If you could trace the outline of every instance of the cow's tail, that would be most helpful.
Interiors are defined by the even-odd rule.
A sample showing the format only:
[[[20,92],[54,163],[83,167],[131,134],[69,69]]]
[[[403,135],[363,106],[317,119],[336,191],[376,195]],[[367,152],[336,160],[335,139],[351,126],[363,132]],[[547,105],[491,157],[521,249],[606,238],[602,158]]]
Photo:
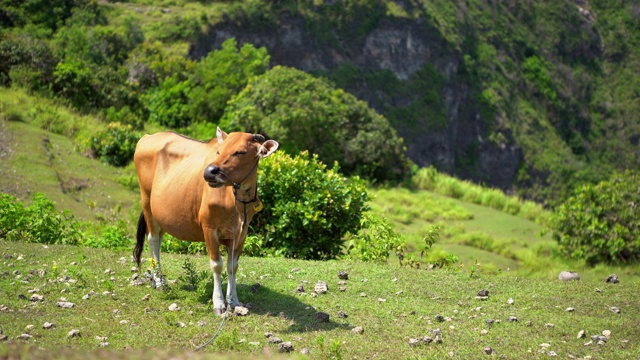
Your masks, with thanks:
[[[141,256],[144,246],[144,241],[146,236],[147,230],[147,226],[144,214],[142,211],[138,221],[137,235],[136,237],[137,241],[135,246],[133,252],[134,261],[137,263],[138,267],[140,266]]]

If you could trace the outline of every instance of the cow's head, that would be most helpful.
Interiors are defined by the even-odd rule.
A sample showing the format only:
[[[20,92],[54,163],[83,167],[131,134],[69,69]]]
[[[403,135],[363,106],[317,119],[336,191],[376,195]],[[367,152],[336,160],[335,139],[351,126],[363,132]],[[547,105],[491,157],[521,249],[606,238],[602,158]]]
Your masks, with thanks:
[[[264,135],[236,132],[227,134],[218,127],[217,130],[217,144],[215,160],[208,165],[204,171],[204,178],[211,187],[221,187],[225,185],[240,185],[256,171],[259,159],[267,157],[276,151],[279,145],[276,141],[272,140],[265,141]]]

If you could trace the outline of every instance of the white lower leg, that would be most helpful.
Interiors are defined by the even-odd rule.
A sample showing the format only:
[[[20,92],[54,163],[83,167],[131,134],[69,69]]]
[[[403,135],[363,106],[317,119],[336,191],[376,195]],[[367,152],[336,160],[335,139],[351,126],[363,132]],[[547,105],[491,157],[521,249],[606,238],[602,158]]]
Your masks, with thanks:
[[[219,255],[217,260],[210,260],[210,266],[213,273],[214,286],[212,298],[214,311],[220,315],[225,311],[224,297],[222,290],[222,281],[221,274],[223,266],[221,257]]]
[[[160,248],[162,240],[161,236],[159,234],[155,235],[149,232],[148,236],[148,240],[149,246],[151,250],[152,256],[156,264],[155,275],[154,273],[155,281],[155,287],[162,287],[166,283],[162,275],[161,265],[160,260]]]
[[[231,254],[229,254],[227,262],[228,281],[227,292],[227,300],[232,308],[234,308],[237,306],[242,306],[242,303],[240,303],[237,295],[236,286],[236,275],[238,267],[238,256],[233,260]]]

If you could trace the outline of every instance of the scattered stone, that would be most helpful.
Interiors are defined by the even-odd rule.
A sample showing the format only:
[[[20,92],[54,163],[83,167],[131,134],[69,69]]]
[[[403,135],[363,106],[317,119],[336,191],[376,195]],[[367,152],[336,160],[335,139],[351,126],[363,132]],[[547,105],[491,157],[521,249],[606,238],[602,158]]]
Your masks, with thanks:
[[[314,289],[314,291],[319,294],[323,294],[327,292],[328,290],[327,282],[319,281],[315,284]]]
[[[66,301],[58,301],[57,303],[56,301],[56,306],[63,308],[72,308],[76,305],[74,303]]]
[[[584,330],[580,330],[577,335],[577,339],[585,338],[586,336],[586,331]]]
[[[348,316],[344,311],[340,310],[338,313],[338,317],[341,318],[346,318],[344,319],[348,318]]]
[[[431,343],[432,341],[433,343],[433,339],[431,337],[427,336],[426,336],[422,338],[422,342],[427,345]]]
[[[236,306],[234,309],[234,315],[241,316],[245,316],[249,314],[249,309],[245,307],[241,306]]]
[[[167,308],[171,311],[179,311],[181,308],[175,303],[173,303]]]
[[[261,286],[259,283],[257,283],[253,284],[250,288],[250,290],[253,294],[257,294]]]
[[[67,337],[71,337],[69,338],[76,337],[80,337],[81,335],[80,331],[76,329],[72,329],[72,330],[68,332]]]
[[[17,337],[18,339],[27,340],[31,339],[33,336],[29,334],[24,333],[22,334]]]
[[[83,300],[87,300],[90,299],[90,295],[89,294],[85,294],[82,298]]]
[[[485,289],[480,290],[477,294],[477,296],[482,297],[488,297],[489,295],[489,291]]]
[[[31,295],[30,300],[31,301],[33,302],[38,301],[43,301],[44,299],[45,298],[41,295],[35,293]]]
[[[546,323],[545,326],[547,328],[553,328],[554,326],[554,324],[552,323]]]
[[[308,355],[310,351],[309,350],[308,348],[303,348],[300,352],[300,354],[307,355]]]
[[[299,284],[296,289],[296,292],[301,293],[305,293],[305,292],[304,288],[302,284]]]
[[[484,322],[490,327],[491,327],[495,321],[494,319],[488,319]]]
[[[434,339],[434,343],[439,344],[441,344],[443,342],[442,338],[440,334],[437,334]]]
[[[382,298],[378,298],[377,301],[379,303],[387,302],[386,301],[386,299]]]
[[[322,312],[318,312],[314,314],[314,319],[318,321],[319,322],[329,322],[330,317],[329,314]]]
[[[526,320],[525,325],[529,327],[533,326],[533,322],[529,320],[530,321],[527,321]]]
[[[409,341],[409,345],[413,347],[420,345],[422,345],[422,341],[414,338],[410,338]]]
[[[125,325],[129,323],[131,321],[127,320],[122,320],[119,322],[121,325]]]
[[[508,322],[517,322],[518,320],[519,319],[515,316],[509,316],[507,319]]]
[[[95,336],[95,339],[100,342],[103,342],[107,340],[109,338],[105,336]]]
[[[108,342],[100,342],[99,345],[100,348],[104,348],[109,346],[111,344]]]
[[[575,310],[575,308],[571,307],[569,307],[564,310],[567,312],[574,312]]]
[[[487,355],[491,355],[496,353],[496,351],[492,348],[489,346],[485,346],[487,347],[483,348],[482,352]]]
[[[282,340],[278,337],[274,336],[270,336],[268,342],[270,343],[277,344],[282,343]]]
[[[573,271],[561,271],[558,278],[561,281],[565,281],[580,280],[580,277],[578,273]]]
[[[347,289],[348,288],[344,286],[340,286],[342,287],[339,287],[339,291],[341,292],[345,292]]]
[[[338,278],[342,280],[348,280],[348,273],[345,271],[338,271]]]
[[[362,292],[358,295],[360,295],[360,297],[367,297],[366,293]]]
[[[50,329],[54,327],[55,325],[54,323],[46,322],[43,324],[43,328],[46,329]]]
[[[443,322],[445,320],[443,316],[439,314],[438,314],[434,316],[435,321],[439,322]]]
[[[200,320],[196,322],[196,325],[200,327],[203,327],[207,325],[207,321],[206,323],[204,320]]]
[[[288,353],[293,351],[294,350],[293,346],[291,342],[282,342],[278,344],[278,348],[279,352],[284,353]]]
[[[484,329],[483,328],[480,332],[481,335],[484,335],[488,334],[488,330]]]
[[[178,321],[177,324],[179,327],[183,328],[187,326],[184,322]]]
[[[609,339],[611,335],[611,331],[609,330],[604,330],[602,333],[604,337],[605,335],[606,339]]]
[[[541,346],[540,347],[544,349],[549,348],[551,345],[548,343],[543,343],[539,345]]]
[[[619,280],[617,275],[615,274],[610,274],[605,281],[608,283],[612,283],[616,284],[619,283]]]
[[[360,326],[358,326],[354,328],[353,327],[352,332],[354,332],[356,334],[363,334],[364,330],[364,328]]]
[[[597,288],[595,288],[595,290],[597,293],[601,293],[603,291],[601,289]]]
[[[514,303],[514,300],[511,298],[510,297],[507,301],[507,305],[508,304],[510,305]]]
[[[342,286],[343,285],[347,285],[347,281],[341,280],[340,282],[339,280],[337,284]]]
[[[557,356],[557,353],[554,351],[549,351],[548,355],[551,357],[553,357]]]
[[[150,294],[147,294],[140,300],[144,301],[148,301],[150,298]]]
[[[584,342],[584,346],[588,346],[593,344],[593,341],[589,341],[585,343]]]
[[[620,313],[620,309],[617,307],[610,307],[609,310],[614,313]]]
[[[274,336],[273,335],[271,332],[265,332],[264,335],[266,338],[270,338]]]

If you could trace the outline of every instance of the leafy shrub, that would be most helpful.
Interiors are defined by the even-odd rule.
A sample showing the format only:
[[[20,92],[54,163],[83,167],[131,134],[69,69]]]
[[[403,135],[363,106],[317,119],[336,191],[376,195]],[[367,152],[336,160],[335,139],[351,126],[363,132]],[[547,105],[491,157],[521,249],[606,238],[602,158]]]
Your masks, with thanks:
[[[616,173],[609,181],[603,181],[596,185],[584,185],[575,191],[573,195],[558,207],[551,219],[551,226],[553,230],[553,238],[559,243],[562,253],[567,257],[586,260],[587,264],[639,262],[640,258],[640,194],[640,173],[636,171],[628,171],[621,175]]]
[[[310,156],[306,151],[293,158],[285,153],[278,152],[261,162],[259,170],[258,187],[264,210],[258,213],[252,223],[253,233],[261,238],[264,246],[272,249],[274,255],[292,258],[311,259],[330,259],[338,257],[342,252],[344,245],[343,237],[348,233],[357,233],[361,226],[362,212],[367,209],[365,202],[369,199],[364,183],[358,176],[346,180],[338,171],[338,165],[334,164],[334,169],[327,170],[326,165],[320,162],[317,155]]]
[[[35,193],[33,197],[33,201],[31,205],[25,207],[18,199],[8,194],[0,194],[0,238],[50,244],[78,244],[81,238],[80,225],[68,211],[60,213],[55,209],[53,201],[48,200],[42,193]]]
[[[108,128],[94,135],[91,140],[91,148],[100,159],[109,164],[115,166],[126,166],[132,159],[136,145],[141,136],[138,132],[134,132],[131,125],[123,125],[117,122],[108,124]]]
[[[100,236],[90,235],[86,235],[82,241],[82,245],[92,247],[99,248],[116,249],[131,248],[134,242],[127,232],[125,221],[119,220],[116,225],[108,225],[102,229]]]
[[[406,247],[403,237],[395,231],[385,218],[377,217],[368,213],[361,217],[361,227],[359,231],[348,238],[347,255],[348,258],[353,258],[364,261],[372,261],[383,262],[387,260],[391,252],[398,254],[402,253]]]
[[[375,181],[401,181],[410,170],[410,161],[405,157],[402,140],[386,119],[352,95],[334,87],[326,80],[317,78],[298,70],[277,65],[248,85],[239,95],[229,102],[221,121],[225,129],[242,130],[252,132],[263,132],[272,138],[278,139],[284,151],[293,155],[305,150],[318,155],[319,160],[329,165],[337,161],[341,164],[342,170],[346,175],[356,175]]]

